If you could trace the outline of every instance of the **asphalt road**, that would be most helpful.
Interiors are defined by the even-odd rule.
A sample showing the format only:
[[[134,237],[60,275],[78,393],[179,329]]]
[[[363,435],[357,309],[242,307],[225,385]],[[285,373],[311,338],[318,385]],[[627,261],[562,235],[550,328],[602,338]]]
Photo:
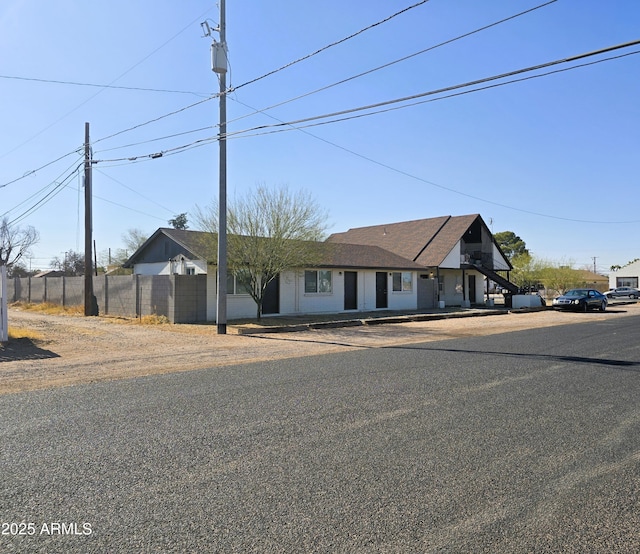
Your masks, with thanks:
[[[524,552],[639,552],[640,544],[640,316],[491,336],[374,349],[0,396],[0,552],[50,553],[235,552]]]

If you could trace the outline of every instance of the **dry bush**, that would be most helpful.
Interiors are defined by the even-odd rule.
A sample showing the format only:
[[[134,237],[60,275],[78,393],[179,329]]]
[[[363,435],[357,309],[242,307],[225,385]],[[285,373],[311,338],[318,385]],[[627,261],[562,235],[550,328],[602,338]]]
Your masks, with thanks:
[[[43,336],[39,333],[30,329],[24,328],[17,328],[9,326],[8,329],[8,337],[10,341],[20,339],[28,339],[32,341],[39,341],[43,340]]]
[[[152,314],[150,315],[143,316],[138,319],[139,323],[145,325],[157,325],[170,324],[170,319],[163,315]]]
[[[50,315],[84,315],[84,306],[82,305],[63,306],[58,304],[50,303],[37,303],[15,302],[10,305],[10,307],[27,311],[33,311]]]

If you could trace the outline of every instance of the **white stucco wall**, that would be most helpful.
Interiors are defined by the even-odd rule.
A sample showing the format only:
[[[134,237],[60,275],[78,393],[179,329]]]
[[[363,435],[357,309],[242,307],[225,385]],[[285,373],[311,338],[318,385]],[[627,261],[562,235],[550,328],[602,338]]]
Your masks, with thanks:
[[[207,274],[207,263],[201,260],[185,260],[183,261],[168,261],[149,263],[135,264],[133,270],[133,274],[146,275],[166,275],[175,274],[184,275],[188,274],[188,269],[193,269],[193,274]]]
[[[497,246],[493,243],[492,249],[492,253],[494,270],[508,270],[510,269],[502,254],[500,252]]]
[[[387,309],[392,310],[412,310],[417,308],[417,273],[412,271],[412,291],[393,292],[392,276],[390,271],[385,271],[387,279],[388,303]],[[371,270],[366,270],[362,271],[358,271],[358,311],[372,311],[376,310],[376,275],[377,271]]]
[[[304,293],[304,271],[291,271],[283,272],[280,277],[280,315],[324,313],[339,313],[344,311],[344,270],[332,270],[332,293]],[[393,271],[386,270],[388,310],[415,310],[417,306],[417,286],[418,272],[412,272],[412,291],[393,291]],[[352,270],[357,272],[357,309],[352,312],[376,310],[376,270]],[[449,306],[459,306],[463,303],[462,283],[462,271],[458,269],[454,270],[440,269],[440,275],[444,282],[444,291],[440,298]],[[250,318],[255,318],[257,309],[255,303],[249,295],[227,295],[227,320]],[[207,321],[216,321],[217,304],[215,268],[210,266],[207,275]],[[135,265],[134,272],[143,275],[169,275],[170,267],[169,262]],[[465,289],[469,292],[468,279],[471,274],[476,275],[476,297],[469,299],[472,303],[482,303],[484,299],[484,277],[479,272],[465,271]],[[449,257],[459,261],[459,253],[454,249]],[[204,268],[199,265],[199,272]]]
[[[180,261],[171,262],[171,270],[173,274],[177,274],[184,275],[190,274],[188,270],[192,270],[192,274],[198,275],[207,273],[207,265],[205,261],[201,260],[186,260]]]
[[[456,245],[447,256],[442,263],[440,267],[443,268],[459,268],[461,261],[460,257],[461,255],[461,245],[459,240]]]
[[[392,291],[392,277],[387,271],[389,309],[394,310],[415,310],[417,307],[417,276],[416,272],[411,272],[412,276],[412,291]]]
[[[444,300],[446,306],[460,306],[464,300],[463,293],[463,280],[462,271],[456,271],[440,269],[440,277],[444,279],[444,291],[439,300]],[[484,303],[484,291],[485,283],[484,276],[480,273],[476,271],[471,271],[467,270],[464,276],[464,286],[466,291],[467,299],[472,303]],[[474,274],[476,278],[476,285],[475,298],[470,298],[469,277]]]
[[[165,262],[135,264],[133,270],[133,274],[146,275],[170,275],[170,262],[167,261]]]
[[[463,300],[462,287],[462,276],[461,271],[449,271],[440,269],[440,275],[443,280],[443,290],[439,299],[445,301],[446,306],[460,306]]]
[[[248,295],[235,295],[227,294],[227,320],[238,319],[255,318],[257,313],[256,305],[253,299]],[[207,274],[207,321],[216,321],[217,311],[217,276],[214,268]]]
[[[630,278],[634,278],[638,280],[638,284],[640,285],[640,260],[627,265],[616,271],[611,271],[609,275],[609,288],[616,288],[622,285],[618,285],[619,279]]]
[[[304,271],[291,271],[283,272],[280,277],[280,315],[310,314],[317,313],[339,313],[344,311],[344,270],[332,270],[332,293],[304,293]],[[376,310],[376,271],[368,270],[357,270],[357,308],[354,312]],[[392,272],[386,271],[388,290],[388,310],[409,310],[417,308],[417,272],[412,272],[412,291],[394,292],[392,288]],[[256,314],[256,306],[252,299],[245,295],[228,295],[227,306],[227,316],[229,320],[241,318],[253,318]],[[210,274],[207,282],[208,292],[207,318],[211,321],[215,321],[216,313],[215,277]]]

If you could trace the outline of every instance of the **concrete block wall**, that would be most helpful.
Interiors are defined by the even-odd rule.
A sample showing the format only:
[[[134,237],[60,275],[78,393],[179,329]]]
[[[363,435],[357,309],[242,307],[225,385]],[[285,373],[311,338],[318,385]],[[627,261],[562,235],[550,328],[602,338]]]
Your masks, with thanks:
[[[31,283],[29,278],[7,279],[7,294],[9,302],[31,302]]]
[[[55,304],[63,305],[67,305],[64,298],[65,286],[65,277],[49,278],[45,277],[46,283],[46,296],[45,301]]]
[[[30,302],[46,302],[46,278],[39,281],[31,279],[30,290]]]
[[[173,323],[186,323],[203,322],[207,320],[207,275],[201,275],[189,276],[183,275],[174,275],[175,285],[174,310],[173,315],[174,318]]]
[[[94,279],[94,293],[97,299],[99,311],[101,314],[125,317],[132,317],[138,315],[137,284],[137,279],[135,275],[127,275],[125,276],[102,276]]]
[[[138,275],[138,303],[139,309],[138,314],[142,316],[149,315],[164,315],[173,321],[174,299],[174,276],[170,275],[152,276]]]
[[[103,276],[93,277],[94,294],[98,304],[99,314],[127,317],[150,315],[164,315],[173,323],[183,323],[207,321],[207,275],[168,275],[152,276],[140,275],[118,276]],[[84,304],[84,277],[50,277],[46,278],[21,278],[7,280],[7,302],[19,301],[36,303],[50,302],[68,306]]]
[[[65,284],[64,288],[65,292],[65,305],[70,306],[84,305],[84,277],[63,277]],[[94,277],[94,284],[96,279]]]

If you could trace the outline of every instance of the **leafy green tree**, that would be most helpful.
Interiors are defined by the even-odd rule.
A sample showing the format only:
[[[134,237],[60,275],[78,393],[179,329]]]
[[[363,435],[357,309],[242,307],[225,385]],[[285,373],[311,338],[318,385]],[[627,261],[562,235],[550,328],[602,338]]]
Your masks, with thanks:
[[[270,188],[265,185],[259,185],[245,196],[228,203],[227,208],[227,265],[230,272],[235,274],[237,279],[245,284],[246,289],[257,305],[257,317],[261,319],[263,302],[267,285],[284,270],[311,266],[315,264],[322,252],[324,233],[327,227],[327,215],[307,192],[301,191],[292,192],[285,186]],[[217,260],[218,204],[214,201],[206,210],[197,208],[196,219],[202,230],[210,232],[210,239],[205,247],[210,261]]]
[[[587,286],[583,272],[574,268],[572,262],[566,262],[556,263],[534,257],[529,252],[514,257],[511,261],[514,268],[510,275],[511,280],[521,288],[542,286],[553,294],[557,293],[562,294],[568,289]]]
[[[581,271],[576,270],[571,262],[567,263],[547,266],[542,275],[542,279],[547,289],[550,289],[562,294],[569,289],[582,287],[586,286],[584,275]]]
[[[494,237],[497,243],[507,258],[511,261],[517,256],[523,255],[529,253],[526,247],[526,243],[512,231],[503,231],[494,234]]]
[[[167,222],[175,229],[184,230],[188,230],[187,219],[187,213],[182,213],[175,216]]]
[[[544,262],[534,257],[529,252],[525,252],[512,257],[511,262],[514,268],[510,274],[510,280],[521,288],[533,288],[537,289],[538,285],[542,283],[542,275],[545,268]]]

